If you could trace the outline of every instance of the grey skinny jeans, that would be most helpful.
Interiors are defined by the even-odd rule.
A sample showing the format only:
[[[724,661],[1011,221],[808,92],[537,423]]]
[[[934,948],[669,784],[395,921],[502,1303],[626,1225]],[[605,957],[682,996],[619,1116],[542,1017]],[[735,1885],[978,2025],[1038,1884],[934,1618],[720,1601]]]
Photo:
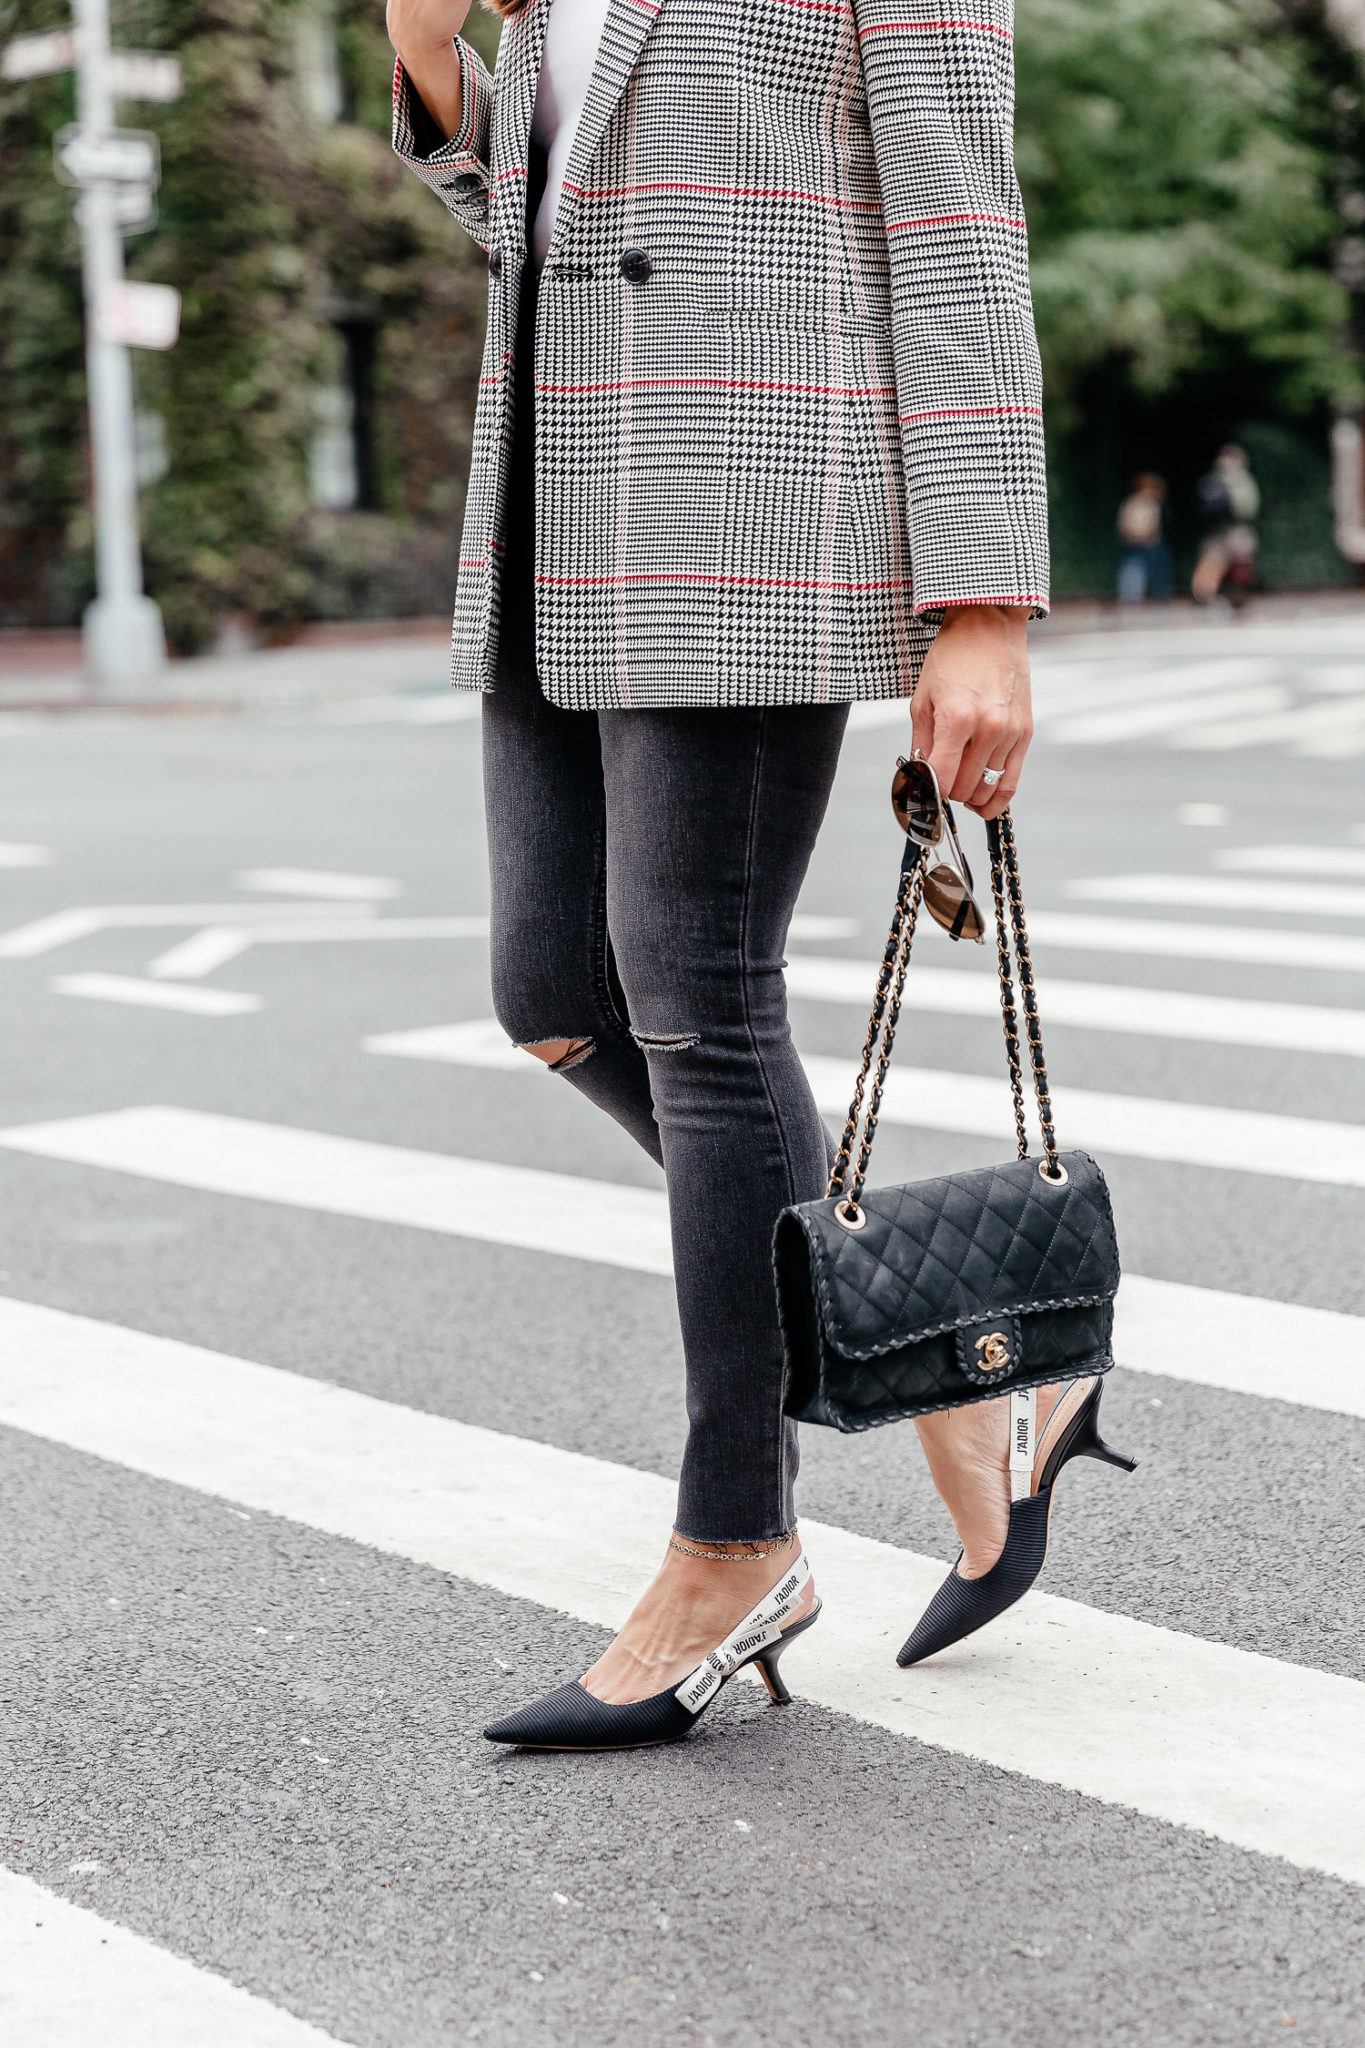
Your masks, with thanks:
[[[499,1021],[518,1045],[583,1040],[588,1049],[562,1063],[563,1079],[624,1127],[665,1170],[690,1419],[675,1526],[692,1541],[767,1540],[792,1529],[798,1452],[795,1425],[783,1416],[784,1373],[771,1266],[773,1224],[783,1206],[823,1194],[833,1148],[789,1034],[783,956],[789,922],[825,811],[847,718],[847,705],[565,712],[542,696],[534,658],[533,416],[529,375],[520,378],[498,672],[483,707],[484,774],[490,863],[493,998]],[[527,301],[517,368],[532,363]]]

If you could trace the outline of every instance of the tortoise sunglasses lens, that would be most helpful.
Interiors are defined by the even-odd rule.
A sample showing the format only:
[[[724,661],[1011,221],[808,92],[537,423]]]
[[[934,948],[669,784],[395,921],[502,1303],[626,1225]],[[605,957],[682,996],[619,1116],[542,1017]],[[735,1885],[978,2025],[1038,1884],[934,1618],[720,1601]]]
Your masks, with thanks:
[[[942,797],[934,771],[926,761],[918,758],[899,761],[892,791],[893,810],[904,831],[924,851],[923,900],[932,917],[953,938],[984,942],[985,919],[974,898],[972,874],[959,843],[950,806]]]
[[[943,834],[944,806],[935,773],[925,760],[900,758],[892,787],[892,806],[898,821],[907,835],[926,848],[937,846]]]
[[[954,939],[967,939],[979,944],[984,942],[985,926],[982,914],[962,876],[951,866],[940,864],[927,870],[924,879],[923,900],[931,915]]]

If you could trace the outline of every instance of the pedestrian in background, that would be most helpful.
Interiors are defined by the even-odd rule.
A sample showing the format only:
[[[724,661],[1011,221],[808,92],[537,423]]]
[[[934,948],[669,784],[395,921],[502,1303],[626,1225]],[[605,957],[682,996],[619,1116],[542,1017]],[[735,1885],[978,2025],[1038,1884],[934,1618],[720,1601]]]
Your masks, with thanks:
[[[1136,476],[1132,489],[1119,508],[1116,523],[1121,552],[1116,595],[1120,604],[1137,604],[1147,599],[1161,603],[1169,602],[1172,594],[1172,567],[1170,550],[1165,533],[1165,508],[1168,492],[1164,478],[1150,471]]]
[[[1212,466],[1196,487],[1197,509],[1202,539],[1191,588],[1196,603],[1209,604],[1224,594],[1234,611],[1243,608],[1255,584],[1259,542],[1255,524],[1261,509],[1261,495],[1244,448],[1229,443],[1220,450]]]
[[[1012,39],[994,20],[908,19],[899,1],[754,6],[699,0],[493,0],[506,23],[494,78],[460,34],[471,0],[390,0],[397,150],[489,255],[489,319],[455,610],[454,682],[482,691],[495,1007],[507,1033],[626,1129],[666,1172],[690,1418],[674,1528],[658,1576],[587,1676],[486,1731],[494,1741],[602,1749],[676,1738],[737,1664],[759,1657],[771,1686],[782,1645],[819,1612],[795,1528],[796,1431],[784,1414],[785,1371],[770,1259],[778,1212],[824,1193],[833,1148],[789,1033],[782,954],[854,699],[914,697],[913,735],[947,793],[993,819],[1010,803],[1031,735],[1026,622],[1046,610],[1047,542],[1039,373],[1011,131]],[[929,1417],[921,1435],[964,1544],[964,1572],[982,1576],[1002,1552],[1010,1519],[1006,1401]]]

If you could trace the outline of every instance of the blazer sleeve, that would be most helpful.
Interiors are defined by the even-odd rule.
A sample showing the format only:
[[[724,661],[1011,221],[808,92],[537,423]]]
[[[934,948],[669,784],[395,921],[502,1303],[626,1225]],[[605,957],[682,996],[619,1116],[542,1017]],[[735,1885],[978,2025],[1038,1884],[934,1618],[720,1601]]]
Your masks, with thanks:
[[[933,0],[853,0],[890,254],[892,320],[916,613],[933,621],[947,607],[990,602],[1030,605],[1039,617],[1047,610],[1049,568],[1040,371],[1029,286],[1026,230],[1013,161],[1014,80],[1011,0],[976,0],[950,11]]]
[[[448,141],[440,134],[400,62],[395,65],[393,96],[393,147],[398,156],[443,200],[457,221],[482,247],[488,247],[490,126],[492,79],[480,56],[463,38],[456,37],[455,48],[461,65],[462,113],[460,130]]]

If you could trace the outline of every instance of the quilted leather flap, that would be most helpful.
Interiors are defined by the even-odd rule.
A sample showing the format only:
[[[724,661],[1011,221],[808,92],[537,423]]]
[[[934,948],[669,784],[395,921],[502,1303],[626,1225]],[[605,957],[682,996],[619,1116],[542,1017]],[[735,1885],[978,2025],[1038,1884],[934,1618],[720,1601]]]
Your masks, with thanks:
[[[844,1356],[864,1359],[991,1315],[1112,1300],[1119,1281],[1119,1258],[1107,1185],[1096,1162],[1082,1151],[1061,1154],[1069,1178],[1060,1188],[1043,1180],[1034,1159],[864,1192],[862,1206],[868,1218],[864,1229],[850,1232],[835,1219],[833,1199],[811,1203],[789,1213],[799,1220],[809,1243],[813,1278],[827,1341]]]

